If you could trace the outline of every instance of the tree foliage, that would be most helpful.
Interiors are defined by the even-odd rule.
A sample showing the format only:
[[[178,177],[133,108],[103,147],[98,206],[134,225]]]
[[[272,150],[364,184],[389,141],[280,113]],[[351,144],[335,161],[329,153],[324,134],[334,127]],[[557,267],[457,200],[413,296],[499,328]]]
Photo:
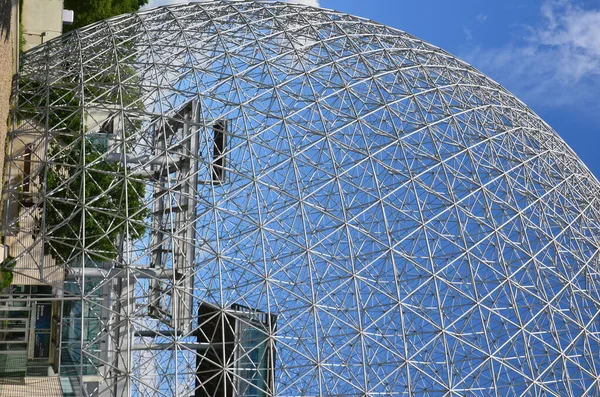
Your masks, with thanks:
[[[32,120],[47,129],[49,136],[48,163],[45,170],[46,193],[44,218],[46,234],[45,253],[53,256],[61,264],[75,257],[80,257],[83,252],[94,260],[107,261],[117,258],[120,236],[128,235],[132,240],[140,237],[145,233],[144,220],[149,215],[144,203],[145,185],[143,180],[125,176],[124,166],[119,162],[103,160],[102,154],[106,152],[108,136],[100,133],[89,133],[85,129],[87,115],[81,103],[83,97],[105,109],[110,109],[116,102],[131,110],[140,110],[143,105],[140,100],[141,92],[135,70],[132,66],[119,64],[110,69],[112,58],[97,60],[108,64],[105,73],[97,75],[53,79],[50,85],[42,78],[20,78],[19,83],[18,112],[17,117],[21,120]],[[136,10],[148,0],[70,1],[66,0],[65,8],[75,5],[84,9],[95,18],[102,19],[113,15]],[[140,127],[140,122],[124,117],[122,132],[126,138]],[[91,19],[81,23],[87,24],[95,21]]]
[[[0,265],[0,290],[10,286],[13,280],[13,274],[12,269],[15,267],[16,263],[13,257],[7,256],[4,261]]]
[[[79,131],[82,126],[82,115],[78,99],[76,95],[77,91],[73,89],[74,83],[65,84],[65,85],[56,84],[51,87],[47,86],[45,82],[29,79],[21,79],[19,83],[19,102],[18,119],[23,120],[27,119],[34,120],[44,127],[47,123],[49,129],[60,131]],[[44,108],[47,111],[39,111]]]
[[[21,78],[19,96],[19,118],[33,120],[42,125],[47,125],[49,130],[59,134],[49,142],[49,163],[46,168],[46,195],[45,226],[46,232],[45,253],[51,255],[60,263],[64,263],[71,258],[80,256],[83,250],[94,260],[103,261],[115,259],[119,250],[119,236],[127,234],[134,239],[142,236],[145,230],[143,222],[148,213],[144,205],[145,186],[143,180],[125,176],[122,163],[102,160],[102,153],[106,152],[106,136],[97,133],[88,136],[85,131],[84,116],[79,102],[77,86],[72,82],[56,82],[50,88],[42,82]],[[102,96],[107,103],[116,102],[119,96],[111,90],[102,95],[104,83],[86,88],[88,96]],[[139,96],[137,91],[121,90],[123,101],[136,103]],[[125,135],[140,126],[125,122]],[[114,77],[110,75],[104,79],[109,81]]]
[[[97,146],[88,139],[83,146],[80,142],[67,150],[60,148],[59,154],[53,154],[58,165],[50,166],[47,172],[46,189],[49,198],[46,204],[45,219],[49,237],[46,241],[45,251],[62,262],[85,248],[85,252],[93,259],[101,261],[114,259],[118,255],[119,245],[119,236],[127,234],[134,239],[142,236],[145,230],[144,219],[149,214],[144,205],[145,186],[142,180],[125,176],[121,163],[100,160],[100,152],[103,148]],[[79,166],[85,162],[86,167]]]
[[[74,23],[71,25],[65,25],[63,30],[67,31],[79,28],[110,17],[126,13],[138,11],[140,7],[148,3],[148,0],[64,0],[64,9],[74,10]]]

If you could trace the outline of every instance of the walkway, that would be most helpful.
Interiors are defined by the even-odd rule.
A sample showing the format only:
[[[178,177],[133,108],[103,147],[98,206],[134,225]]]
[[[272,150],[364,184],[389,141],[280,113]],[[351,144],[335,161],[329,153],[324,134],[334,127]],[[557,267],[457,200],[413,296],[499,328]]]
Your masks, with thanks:
[[[5,150],[4,150],[7,131],[7,120],[10,107],[10,98],[12,79],[15,69],[14,59],[15,59],[16,46],[18,39],[18,22],[16,22],[16,12],[18,5],[18,0],[0,0],[0,186],[2,186],[2,178],[3,174]]]

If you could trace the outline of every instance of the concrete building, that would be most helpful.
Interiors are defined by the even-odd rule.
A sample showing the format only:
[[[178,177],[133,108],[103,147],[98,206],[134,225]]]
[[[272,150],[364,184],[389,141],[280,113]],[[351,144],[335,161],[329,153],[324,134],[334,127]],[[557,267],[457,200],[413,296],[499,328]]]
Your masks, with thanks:
[[[22,49],[24,51],[28,50],[62,34],[63,30],[63,23],[68,23],[73,21],[73,15],[72,11],[64,10],[63,4],[63,0],[23,0],[22,6],[21,21],[23,28],[23,37],[25,40],[25,44]]]

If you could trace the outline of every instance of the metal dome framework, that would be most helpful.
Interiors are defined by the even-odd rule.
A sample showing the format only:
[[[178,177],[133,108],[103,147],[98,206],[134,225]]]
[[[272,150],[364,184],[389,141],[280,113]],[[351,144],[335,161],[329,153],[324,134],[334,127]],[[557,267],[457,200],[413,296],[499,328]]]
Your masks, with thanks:
[[[61,292],[61,322],[55,358],[70,376],[100,378],[94,391],[81,385],[83,394],[107,396],[271,395],[284,396],[452,396],[475,395],[579,396],[600,394],[599,183],[556,133],[505,89],[457,58],[406,33],[366,20],[332,11],[285,3],[217,1],[150,10],[114,18],[60,37],[23,54],[8,162],[9,186],[5,206],[5,241],[13,257],[34,263],[40,278]],[[17,265],[15,274],[36,278]]]

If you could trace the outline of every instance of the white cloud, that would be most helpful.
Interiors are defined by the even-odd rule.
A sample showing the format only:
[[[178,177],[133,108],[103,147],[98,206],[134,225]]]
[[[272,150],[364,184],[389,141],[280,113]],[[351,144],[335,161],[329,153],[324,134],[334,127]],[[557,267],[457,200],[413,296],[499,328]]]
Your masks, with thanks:
[[[181,0],[151,0],[141,9],[146,9],[161,6],[165,6],[179,4],[187,4],[188,2],[189,1]]]
[[[542,8],[542,13],[547,23],[547,28],[535,31],[533,39],[546,49],[558,49],[560,57],[558,71],[561,78],[571,81],[578,81],[584,78],[600,74],[600,8],[595,10],[584,10],[565,0],[547,2]]]
[[[182,0],[150,0],[147,5],[142,8],[145,9],[161,6],[165,6],[179,4],[186,4],[190,1]],[[291,3],[301,4],[318,7],[320,7],[319,0],[286,0]],[[210,0],[203,0],[206,1],[212,1]]]
[[[292,3],[308,5],[309,6],[320,7],[319,0],[288,0],[288,2]]]
[[[482,14],[480,14],[476,16],[476,20],[481,23],[485,23],[488,18],[488,15]]]
[[[568,0],[547,0],[541,8],[542,22],[539,27],[526,26],[526,33],[522,39],[514,41],[501,48],[487,49],[477,48],[463,57],[475,66],[495,78],[502,84],[512,90],[526,101],[537,105],[552,106],[575,105],[589,105],[600,109],[600,103],[597,96],[600,89],[600,9],[585,9]]]
[[[463,27],[463,32],[467,41],[472,41],[473,37],[472,31],[466,27],[464,25]]]

